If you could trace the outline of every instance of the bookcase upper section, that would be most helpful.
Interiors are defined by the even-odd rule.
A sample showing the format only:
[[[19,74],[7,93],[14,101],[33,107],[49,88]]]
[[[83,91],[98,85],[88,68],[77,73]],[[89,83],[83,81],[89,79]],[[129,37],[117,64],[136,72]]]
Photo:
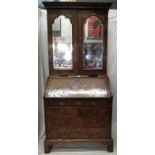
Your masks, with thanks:
[[[50,75],[66,76],[67,75],[91,75],[93,76],[106,74],[107,66],[107,38],[108,16],[108,10],[112,4],[111,2],[101,3],[74,2],[45,2],[44,0],[43,4],[47,10],[48,28],[48,42],[49,64],[49,71]]]

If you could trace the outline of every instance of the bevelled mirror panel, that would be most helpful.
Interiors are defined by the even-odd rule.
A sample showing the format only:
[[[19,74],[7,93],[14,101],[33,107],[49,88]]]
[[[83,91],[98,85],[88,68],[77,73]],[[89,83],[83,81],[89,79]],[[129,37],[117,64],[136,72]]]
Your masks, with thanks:
[[[71,70],[73,67],[72,50],[72,25],[69,18],[66,17],[62,15],[55,19],[54,23],[52,25],[53,43],[53,68],[56,70]]]
[[[103,48],[103,25],[99,19],[95,16],[90,16],[92,17],[87,18],[84,24],[83,32],[84,36],[83,41],[83,59],[84,65],[83,63],[84,69],[85,70],[99,70],[103,69]]]

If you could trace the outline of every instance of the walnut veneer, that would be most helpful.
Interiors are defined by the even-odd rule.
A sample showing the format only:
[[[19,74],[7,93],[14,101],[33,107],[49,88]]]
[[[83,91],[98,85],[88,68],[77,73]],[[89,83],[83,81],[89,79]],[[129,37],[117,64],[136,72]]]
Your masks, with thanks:
[[[49,64],[49,72],[50,76],[47,80],[47,85],[45,91],[44,99],[45,121],[46,137],[44,143],[45,153],[49,153],[54,144],[62,143],[66,143],[87,142],[97,143],[98,142],[107,145],[107,150],[112,153],[113,149],[113,141],[111,135],[112,102],[112,94],[110,88],[110,82],[106,74],[107,58],[107,36],[108,10],[112,3],[98,3],[58,2],[42,2],[47,10],[48,30],[48,42]],[[63,15],[70,19],[72,26],[73,60],[73,70],[55,70],[53,67],[53,51],[52,46],[53,42],[52,31],[52,25],[55,19],[61,15]],[[103,68],[99,70],[84,70],[83,67],[83,31],[83,25],[86,19],[91,16],[97,16],[101,21],[103,25]],[[88,91],[89,92],[81,96],[82,92],[84,93]],[[99,89],[103,93],[97,93]],[[81,93],[76,93],[79,91]],[[84,78],[80,78],[83,76]],[[61,92],[60,94],[57,92]],[[90,95],[92,92],[92,96]]]

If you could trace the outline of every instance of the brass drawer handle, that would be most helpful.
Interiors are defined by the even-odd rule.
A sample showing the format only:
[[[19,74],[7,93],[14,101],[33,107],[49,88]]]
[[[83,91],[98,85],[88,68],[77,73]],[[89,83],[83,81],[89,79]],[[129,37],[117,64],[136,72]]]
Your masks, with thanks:
[[[60,106],[64,106],[64,103],[62,102],[59,103]]]
[[[94,102],[91,104],[94,106],[98,105]]]
[[[75,104],[79,106],[80,104],[81,106],[81,102],[75,102]]]

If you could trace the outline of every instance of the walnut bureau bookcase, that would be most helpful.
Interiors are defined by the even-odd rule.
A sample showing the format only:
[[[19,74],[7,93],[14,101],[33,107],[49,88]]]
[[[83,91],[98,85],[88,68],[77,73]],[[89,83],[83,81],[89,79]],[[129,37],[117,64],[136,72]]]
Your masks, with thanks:
[[[111,135],[112,104],[112,96],[109,79],[107,75],[107,40],[108,18],[108,11],[112,4],[111,2],[103,3],[69,2],[52,2],[44,1],[43,4],[47,10],[48,30],[48,46],[49,68],[49,75],[46,86],[44,98],[45,126],[46,137],[44,143],[44,147],[45,153],[49,153],[54,144],[65,143],[88,142],[101,143],[107,146],[107,151],[112,152],[113,150],[113,141]]]

